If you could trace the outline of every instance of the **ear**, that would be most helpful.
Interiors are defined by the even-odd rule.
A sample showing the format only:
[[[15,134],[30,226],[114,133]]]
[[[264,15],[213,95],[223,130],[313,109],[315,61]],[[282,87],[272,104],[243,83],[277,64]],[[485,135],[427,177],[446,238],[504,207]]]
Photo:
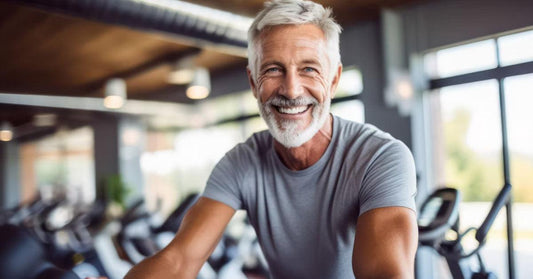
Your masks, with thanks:
[[[339,63],[335,75],[332,80],[330,90],[331,94],[330,98],[332,99],[334,98],[336,93],[336,89],[338,85],[342,72],[343,67],[341,63]]]
[[[255,98],[257,99],[258,96],[257,89],[255,82],[253,78],[250,70],[248,66],[246,70],[247,70],[248,81],[249,81],[252,92]]]

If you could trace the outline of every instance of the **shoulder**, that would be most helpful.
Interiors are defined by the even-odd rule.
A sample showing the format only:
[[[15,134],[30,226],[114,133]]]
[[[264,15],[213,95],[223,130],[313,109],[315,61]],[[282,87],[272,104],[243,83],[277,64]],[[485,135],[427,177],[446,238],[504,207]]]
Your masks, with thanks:
[[[265,154],[269,147],[269,135],[262,132],[253,135],[244,142],[238,144],[225,154],[223,158],[216,164],[210,175],[205,188],[203,196],[222,202],[235,209],[239,209],[243,207],[243,193],[249,193],[253,187],[243,187],[253,183],[253,176],[252,174],[262,170],[262,166]]]
[[[233,148],[227,152],[222,161],[230,161],[232,164],[239,163],[246,165],[254,161],[262,159],[262,158],[272,146],[272,138],[268,130],[255,133],[249,137],[246,141],[238,144]]]
[[[361,123],[348,120],[335,116],[335,121],[339,122],[336,126],[338,130],[338,142],[358,149],[362,148],[365,150],[373,150],[374,152],[386,148],[391,145],[403,145],[403,143],[392,136],[388,133],[381,130],[373,125],[365,123]]]
[[[334,142],[336,149],[335,153],[340,155],[345,159],[350,158],[353,163],[351,166],[360,170],[369,170],[370,166],[381,165],[388,165],[391,163],[399,164],[397,163],[412,165],[413,161],[412,155],[410,150],[404,143],[378,128],[373,125],[355,122],[336,117],[337,125],[337,133],[335,142]]]

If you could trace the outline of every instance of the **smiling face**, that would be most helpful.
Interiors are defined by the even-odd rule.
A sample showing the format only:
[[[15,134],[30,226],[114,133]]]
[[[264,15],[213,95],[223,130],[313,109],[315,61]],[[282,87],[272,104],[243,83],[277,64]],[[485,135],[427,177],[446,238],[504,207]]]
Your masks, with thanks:
[[[261,114],[275,139],[286,147],[297,147],[310,140],[324,124],[329,114],[330,102],[337,84],[341,69],[340,64],[334,76],[330,72],[331,68],[324,35],[321,29],[311,23],[302,25],[284,25],[276,26],[264,31],[260,36],[258,43],[258,66],[256,78],[250,77],[250,81],[254,95],[257,98]]]

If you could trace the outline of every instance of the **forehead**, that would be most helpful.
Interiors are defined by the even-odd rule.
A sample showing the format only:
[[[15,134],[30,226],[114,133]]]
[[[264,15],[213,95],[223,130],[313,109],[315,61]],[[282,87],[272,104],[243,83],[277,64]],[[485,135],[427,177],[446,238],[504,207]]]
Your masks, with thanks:
[[[296,56],[305,54],[308,55],[315,55],[319,56],[326,55],[326,41],[324,33],[320,28],[313,24],[305,24],[301,25],[282,25],[271,27],[263,31],[260,36],[258,42],[259,46],[259,50],[261,53],[260,57],[265,58],[269,56],[284,56],[282,55]]]

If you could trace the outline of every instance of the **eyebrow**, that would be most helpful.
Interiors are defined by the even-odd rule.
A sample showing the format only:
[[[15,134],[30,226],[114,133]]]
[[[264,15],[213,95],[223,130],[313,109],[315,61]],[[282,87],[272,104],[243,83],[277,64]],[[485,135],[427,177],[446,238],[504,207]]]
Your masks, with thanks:
[[[322,66],[322,65],[318,60],[314,59],[306,59],[304,60],[303,60],[299,63],[306,64],[315,65]]]
[[[281,62],[277,61],[268,61],[264,63],[263,62],[260,66],[260,69],[263,69],[269,66],[274,65],[282,67],[284,67],[284,66]]]

